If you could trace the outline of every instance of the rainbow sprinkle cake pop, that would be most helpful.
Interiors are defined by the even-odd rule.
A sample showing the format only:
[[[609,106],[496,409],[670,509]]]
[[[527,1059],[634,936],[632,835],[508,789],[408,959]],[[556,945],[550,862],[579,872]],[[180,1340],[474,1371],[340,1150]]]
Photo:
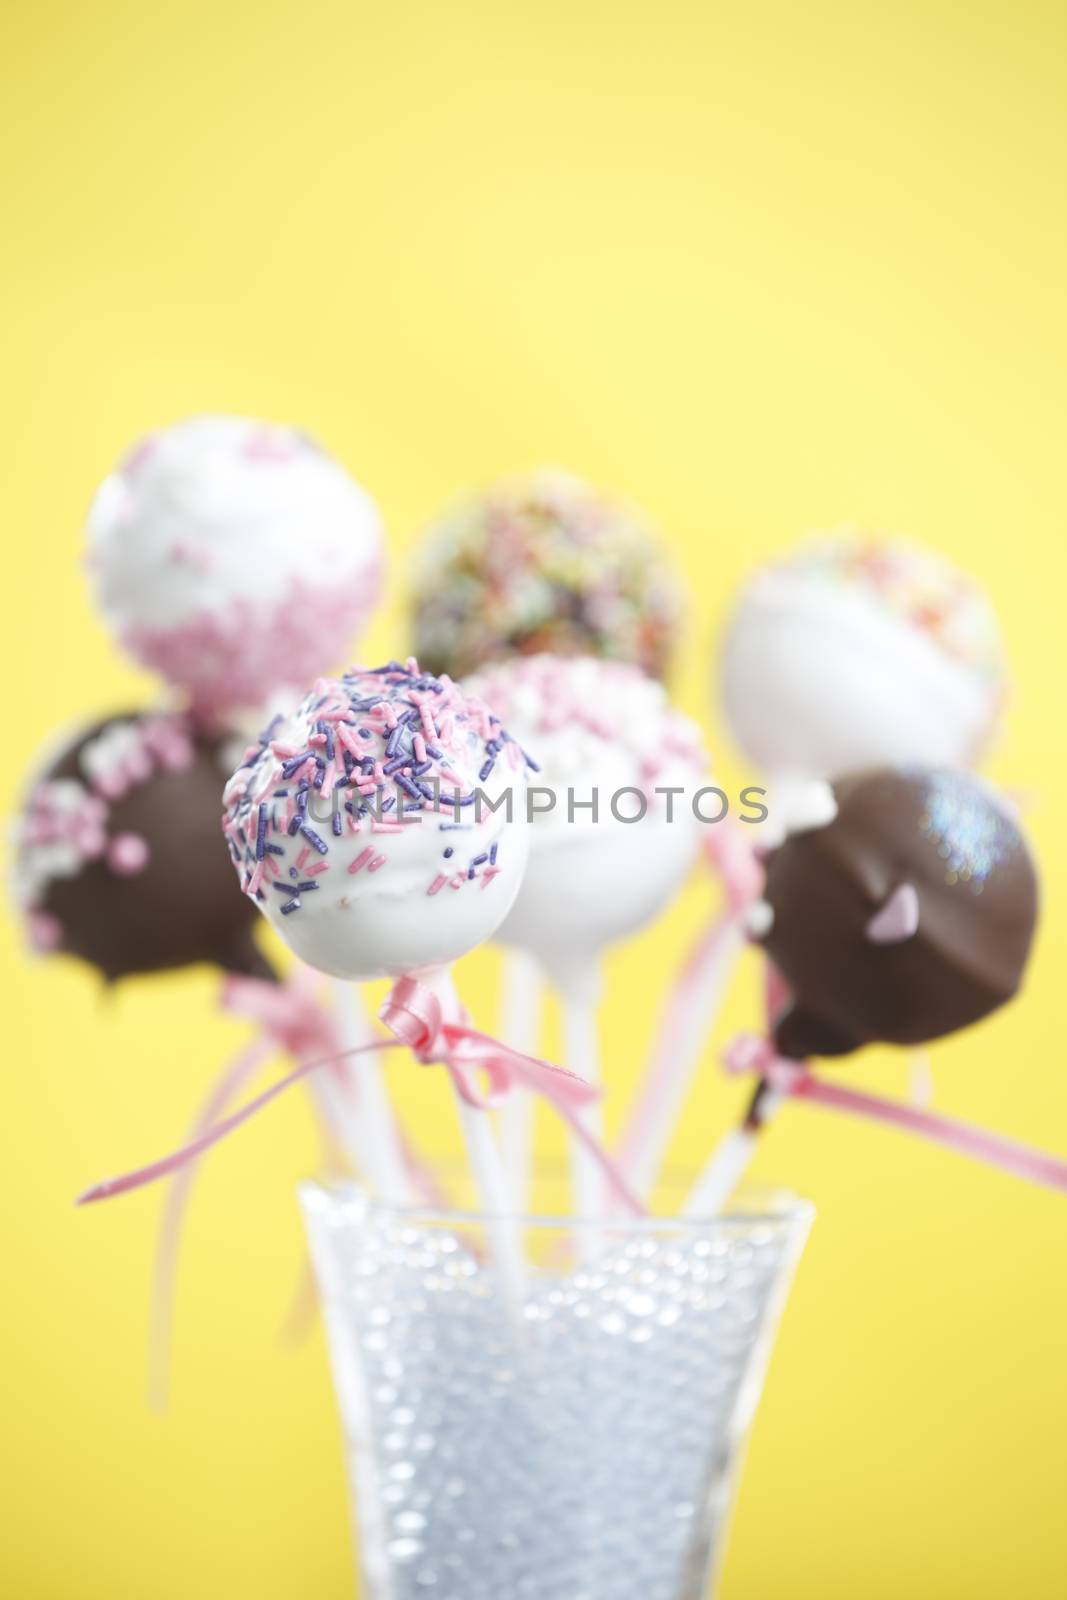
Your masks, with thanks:
[[[767,774],[829,779],[866,766],[907,761],[949,765],[971,765],[988,743],[1004,698],[1006,666],[993,607],[977,584],[934,552],[912,543],[845,529],[807,544],[782,560],[756,573],[740,596],[727,629],[721,664],[722,697],[733,732],[744,753]]]
[[[680,587],[643,520],[629,508],[607,500],[581,480],[559,470],[545,469],[500,483],[460,503],[429,530],[415,560],[413,614],[416,653],[431,669],[462,678],[490,661],[518,654],[592,655],[634,663],[656,677],[666,672],[682,610]]]
[[[112,631],[129,654],[187,693],[196,713],[210,722],[233,710],[256,709],[286,691],[300,692],[315,674],[346,653],[378,598],[382,562],[380,516],[369,494],[309,439],[289,428],[231,416],[199,416],[141,440],[99,488],[90,512],[88,562],[97,600]]]
[[[450,680],[422,672],[412,660],[375,669],[355,668],[339,679],[321,679],[290,718],[276,718],[226,787],[224,828],[242,886],[302,960],[337,977],[363,979],[442,967],[493,934],[514,900],[526,865],[525,756],[484,703],[460,691]]]

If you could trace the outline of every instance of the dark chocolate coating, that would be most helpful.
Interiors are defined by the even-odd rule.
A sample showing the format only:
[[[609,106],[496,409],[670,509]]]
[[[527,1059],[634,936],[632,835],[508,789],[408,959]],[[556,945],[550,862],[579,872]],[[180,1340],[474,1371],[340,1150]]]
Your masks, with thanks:
[[[1012,998],[1020,987],[1038,915],[1038,889],[1034,863],[1016,823],[987,785],[967,772],[913,768],[877,770],[850,776],[834,786],[839,813],[829,825],[791,836],[768,857],[766,896],[775,916],[762,945],[793,991],[792,1003],[776,1024],[774,1038],[780,1054],[796,1059],[845,1054],[875,1040],[916,1046],[974,1023]],[[891,943],[876,943],[867,934],[868,923],[896,890],[910,883],[918,895],[918,927],[910,936]]]
[[[105,859],[86,861],[76,877],[52,879],[45,891],[40,908],[61,925],[60,952],[74,954],[100,970],[108,981],[204,963],[249,976],[271,977],[271,969],[253,943],[252,932],[260,920],[254,904],[239,890],[221,827],[222,791],[226,777],[218,739],[195,733],[193,763],[179,772],[157,771],[109,805],[108,835],[131,833],[145,840],[149,851],[145,867],[129,876],[116,875]],[[44,776],[44,780],[85,777],[78,762],[82,748],[112,723],[138,720],[137,712],[105,720],[82,733]]]

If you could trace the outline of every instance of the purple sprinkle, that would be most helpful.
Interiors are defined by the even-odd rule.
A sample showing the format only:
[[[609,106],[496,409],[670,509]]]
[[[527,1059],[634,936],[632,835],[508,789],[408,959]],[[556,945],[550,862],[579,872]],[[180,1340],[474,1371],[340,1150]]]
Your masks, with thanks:
[[[299,908],[301,903],[299,898],[294,898],[281,907],[281,915],[287,915]]]
[[[410,755],[401,753],[400,755],[394,755],[393,758],[385,763],[382,770],[387,775],[391,775],[410,763],[411,759]]]
[[[282,768],[282,774],[283,778],[288,779],[293,777],[299,769],[305,765],[309,757],[308,751],[285,762]]]
[[[537,772],[541,771],[540,765],[531,758],[525,750],[521,751],[526,764],[532,771]]]
[[[397,772],[395,776],[395,782],[398,787],[411,798],[417,801],[421,805],[424,797],[415,784],[402,773]]]
[[[474,868],[485,863],[489,858],[488,852],[483,852],[471,860],[471,867]]]
[[[446,847],[443,853],[446,859],[451,858],[454,854],[454,848],[450,846]]]
[[[498,848],[499,848],[498,842],[494,842],[491,847],[489,854],[489,859],[491,866],[496,864]]]
[[[373,738],[373,735],[371,731],[365,727],[359,727],[358,732],[360,737],[366,740]]]
[[[318,883],[314,880],[299,881],[296,888],[297,895],[306,891],[318,890]]]
[[[270,886],[275,890],[284,894],[289,895],[293,894],[293,888],[290,883],[282,882],[273,882]],[[295,876],[295,873],[291,873],[291,876]]]
[[[302,818],[299,812],[289,821],[287,832],[289,837],[294,837],[301,827],[302,823]]]
[[[331,820],[331,825],[334,836],[339,838],[342,834],[342,818],[340,812],[335,811],[332,815]]]
[[[263,859],[265,848],[265,840],[268,817],[268,809],[266,803],[261,803],[258,808],[255,849],[255,854],[257,861]]]
[[[300,827],[299,831],[318,853],[324,855],[328,853],[328,846],[314,829],[308,823],[303,823]]]
[[[485,762],[479,772],[479,780],[484,783],[489,777],[495,765],[495,758],[491,758]]]
[[[427,772],[431,770],[433,764],[431,760],[427,760],[412,767],[412,775],[417,778],[422,776]]]

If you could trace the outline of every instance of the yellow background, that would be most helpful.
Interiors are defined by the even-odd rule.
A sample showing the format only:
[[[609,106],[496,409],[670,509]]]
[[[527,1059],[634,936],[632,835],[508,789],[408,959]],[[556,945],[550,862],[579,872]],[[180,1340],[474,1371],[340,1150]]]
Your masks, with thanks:
[[[1029,817],[1048,886],[1044,927],[1023,1003],[934,1053],[941,1106],[1067,1153],[1062,1017],[1067,859],[1061,822],[1064,539],[1064,10],[1039,4],[412,4],[98,4],[9,6],[0,69],[5,284],[1,323],[6,810],[40,739],[65,718],[143,700],[152,687],[118,659],[91,614],[78,561],[84,507],[96,480],[136,433],[200,409],[224,408],[297,421],[321,437],[380,498],[390,527],[391,593],[365,654],[402,651],[405,552],[420,526],[457,488],[547,458],[642,502],[663,526],[691,586],[693,616],[676,685],[733,784],[745,774],[708,706],[709,645],[744,569],[809,529],[849,518],[913,532],[973,569],[995,594],[1013,661],[1017,695],[993,771],[1034,797]],[[146,1293],[159,1193],[76,1215],[70,1199],[84,1182],[167,1148],[243,1029],[218,1019],[208,971],[132,986],[106,1001],[84,969],[26,960],[5,921],[5,1070],[0,1118],[3,1253],[0,1593],[27,1600],[345,1597],[349,1578],[342,1468],[321,1334],[291,1352],[277,1336],[301,1257],[292,1181],[315,1162],[311,1127],[296,1096],[210,1161],[197,1196],[182,1270],[173,1408],[161,1419],[144,1408]],[[813,1196],[820,1208],[756,1430],[727,1563],[725,1600],[1044,1599],[1067,1588],[1064,1521],[1065,1202],[899,1138],[795,1108],[768,1137],[757,1170]],[[696,886],[663,925],[611,962],[605,1044],[619,1085],[634,1073],[666,975],[711,902]],[[676,1156],[695,1162],[740,1103],[710,1051]],[[428,1148],[452,1144],[428,1078],[391,1068]],[[494,1019],[496,957],[478,955],[460,973],[480,1017]],[[903,1064],[884,1052],[845,1069],[871,1087],[903,1090]],[[719,1032],[755,1017],[749,972]]]

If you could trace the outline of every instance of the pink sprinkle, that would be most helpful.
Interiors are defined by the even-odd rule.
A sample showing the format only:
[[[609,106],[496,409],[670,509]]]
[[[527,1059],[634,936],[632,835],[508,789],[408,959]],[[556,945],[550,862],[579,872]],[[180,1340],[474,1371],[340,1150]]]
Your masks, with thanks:
[[[424,762],[427,758],[426,741],[421,733],[415,733],[413,740],[413,746],[416,762],[420,764]]]
[[[450,887],[454,890],[459,890],[467,880],[465,874],[461,873],[450,879]]]
[[[134,876],[144,869],[149,859],[149,846],[143,837],[134,832],[119,833],[112,841],[107,850],[107,862],[112,871],[119,876]]]
[[[481,880],[483,890],[503,869],[497,865],[487,865],[482,872],[478,874]]]
[[[432,715],[428,704],[424,701],[419,707],[422,725],[426,738],[434,740],[437,733]]]
[[[379,854],[368,864],[368,872],[375,872],[381,868],[386,863],[387,857],[383,854]]]
[[[299,748],[285,741],[275,740],[270,743],[270,749],[273,755],[283,761],[291,759],[299,753]]]
[[[405,831],[405,825],[398,823],[376,820],[372,822],[371,831],[375,833],[398,834]]]
[[[429,896],[436,895],[448,880],[444,874],[439,874],[433,881],[426,891]]]
[[[311,878],[316,876],[328,870],[329,863],[321,861],[307,868],[304,876]]]
[[[44,954],[58,949],[62,944],[63,930],[59,921],[50,914],[38,910],[30,913],[27,919],[27,930],[31,946],[34,951]]]
[[[254,896],[261,887],[265,873],[263,862],[259,861],[255,866],[244,888],[247,895]]]
[[[375,854],[373,847],[368,846],[352,861],[347,870],[351,874],[357,872],[370,861]]]
[[[310,852],[310,845],[303,846],[296,859],[295,866],[298,872],[303,871]]]
[[[274,855],[268,855],[264,857],[264,863],[267,873],[272,879],[278,877],[280,870]]]

